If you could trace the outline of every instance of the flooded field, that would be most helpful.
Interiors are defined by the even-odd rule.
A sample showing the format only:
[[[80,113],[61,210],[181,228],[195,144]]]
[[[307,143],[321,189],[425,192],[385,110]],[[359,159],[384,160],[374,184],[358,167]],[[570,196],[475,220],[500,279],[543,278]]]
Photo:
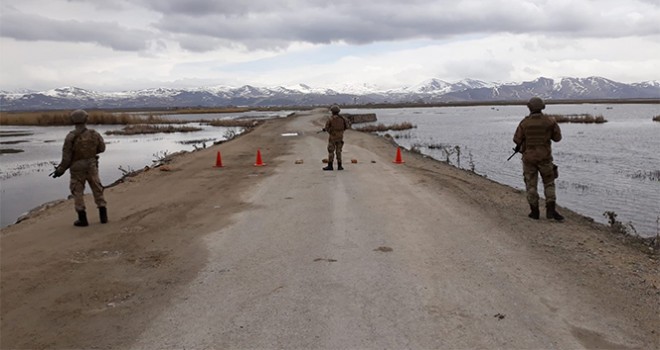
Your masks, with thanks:
[[[56,179],[47,176],[60,161],[63,141],[67,133],[72,130],[73,126],[42,127],[3,126],[0,135],[0,226],[4,227],[14,223],[19,216],[46,202],[66,198],[69,194],[68,184],[69,174]],[[102,134],[106,143],[106,150],[101,156],[99,165],[101,181],[106,186],[123,177],[125,171],[138,170],[150,165],[165,155],[183,151],[193,151],[198,148],[212,145],[216,141],[225,140],[233,135],[243,132],[242,128],[215,127],[197,123],[188,123],[189,126],[200,127],[201,131],[182,133],[166,133],[146,135],[106,135],[105,131],[122,129],[122,125],[91,125],[90,127]],[[291,112],[251,112],[228,114],[170,115],[166,118],[181,120],[205,120],[248,117],[259,119],[285,116]],[[89,193],[88,186],[85,193]],[[213,164],[214,158],[209,163]]]
[[[655,236],[658,231],[657,221],[660,216],[660,122],[652,122],[652,117],[660,114],[660,104],[633,104],[625,105],[584,104],[580,105],[549,105],[544,112],[551,114],[567,114],[588,113],[594,115],[603,115],[609,122],[602,124],[560,124],[564,140],[553,145],[555,161],[561,171],[557,183],[558,204],[590,217],[598,222],[607,223],[604,212],[609,211],[617,213],[617,219],[644,237]],[[510,161],[506,160],[513,152],[513,134],[519,122],[528,113],[525,106],[476,106],[472,107],[454,107],[356,110],[344,109],[346,113],[377,113],[379,123],[389,124],[411,122],[416,128],[404,131],[389,132],[401,146],[407,149],[415,148],[424,154],[485,176],[500,183],[524,190],[521,157],[517,154]]]
[[[606,224],[605,211],[615,212],[619,221],[629,225],[640,235],[647,237],[657,234],[660,207],[660,122],[652,122],[652,117],[660,114],[660,105],[618,105],[584,104],[580,105],[549,105],[545,112],[556,114],[586,113],[604,116],[609,122],[602,124],[560,124],[564,139],[553,145],[556,164],[560,166],[560,176],[557,180],[558,204]],[[475,172],[503,184],[524,190],[520,154],[507,161],[512,152],[512,137],[518,123],[527,112],[524,106],[478,106],[474,107],[452,107],[358,110],[344,109],[345,113],[376,113],[380,124],[411,122],[417,128],[391,133],[400,145],[408,149],[413,147],[432,157]],[[45,202],[65,198],[68,194],[68,174],[55,180],[47,176],[60,159],[63,139],[71,127],[3,127],[0,136],[0,149],[11,151],[0,153],[0,178],[2,182],[0,203],[1,227],[12,224],[20,215]],[[125,171],[140,169],[166,154],[192,150],[241,132],[241,128],[225,128],[188,123],[203,128],[199,132],[128,136],[104,135],[107,145],[106,152],[101,156],[100,171],[102,182],[107,185],[119,179]],[[189,120],[249,117],[266,118],[287,116],[290,112],[250,112],[228,115],[171,115],[166,118]],[[122,126],[91,126],[101,132],[118,129]]]

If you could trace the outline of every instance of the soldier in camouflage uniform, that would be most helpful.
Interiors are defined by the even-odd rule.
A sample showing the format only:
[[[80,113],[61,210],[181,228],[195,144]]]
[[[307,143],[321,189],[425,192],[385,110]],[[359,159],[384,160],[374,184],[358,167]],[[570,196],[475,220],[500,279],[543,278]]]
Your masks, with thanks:
[[[339,115],[340,109],[337,105],[333,105],[330,109],[332,114],[326,123],[323,131],[329,132],[328,145],[327,149],[328,151],[328,165],[322,169],[332,171],[333,169],[333,161],[336,152],[337,164],[337,170],[343,170],[342,163],[342,157],[341,157],[343,145],[343,137],[344,131],[350,127],[350,122],[344,117]]]
[[[544,188],[546,211],[547,218],[561,221],[565,218],[556,211],[556,195],[555,188],[556,168],[553,162],[551,146],[551,141],[558,142],[562,139],[560,128],[554,119],[544,115],[542,111],[545,107],[543,100],[537,97],[532,97],[527,104],[531,114],[524,118],[517,127],[513,139],[516,146],[516,151],[522,152],[523,172],[527,195],[527,199],[531,210],[529,217],[533,219],[539,219],[540,215],[539,208],[539,195],[537,189],[538,175],[540,172]]]
[[[78,220],[74,222],[74,226],[88,226],[85,204],[83,196],[86,181],[88,182],[98,209],[101,223],[107,223],[108,219],[107,215],[106,202],[103,195],[103,187],[99,178],[98,167],[98,154],[105,151],[105,144],[101,135],[94,130],[86,128],[86,122],[89,115],[83,110],[77,110],[71,113],[71,120],[75,127],[66,137],[64,142],[61,162],[53,174],[54,179],[61,176],[69,169],[70,173],[70,188],[74,201],[75,209],[78,214]]]

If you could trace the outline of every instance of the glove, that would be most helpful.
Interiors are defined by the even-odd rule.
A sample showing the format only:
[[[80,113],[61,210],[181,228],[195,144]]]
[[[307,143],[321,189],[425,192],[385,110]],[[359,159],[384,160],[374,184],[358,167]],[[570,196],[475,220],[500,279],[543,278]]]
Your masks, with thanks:
[[[60,170],[62,169],[58,168],[53,172],[52,176],[53,178],[57,178],[63,175],[65,171],[66,170]]]
[[[515,152],[520,152],[521,148],[521,144],[517,144],[515,148],[514,149]]]

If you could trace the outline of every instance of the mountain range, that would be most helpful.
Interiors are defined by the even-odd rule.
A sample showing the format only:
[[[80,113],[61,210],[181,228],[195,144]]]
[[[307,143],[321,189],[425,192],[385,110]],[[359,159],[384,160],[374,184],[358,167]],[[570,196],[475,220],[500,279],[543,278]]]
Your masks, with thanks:
[[[317,88],[304,84],[292,86],[258,87],[247,85],[239,87],[220,86],[182,89],[162,88],[117,92],[97,92],[74,87],[64,87],[41,92],[33,91],[8,92],[0,91],[0,111],[73,109],[77,108],[96,109],[203,107],[240,106],[258,107],[275,106],[309,106],[337,104],[421,103],[434,104],[458,102],[522,101],[536,95],[547,100],[660,99],[660,80],[626,84],[600,77],[552,79],[541,77],[534,80],[520,83],[492,83],[470,79],[466,79],[453,83],[434,78],[413,86],[384,90],[366,84],[358,85],[347,85],[337,89]]]

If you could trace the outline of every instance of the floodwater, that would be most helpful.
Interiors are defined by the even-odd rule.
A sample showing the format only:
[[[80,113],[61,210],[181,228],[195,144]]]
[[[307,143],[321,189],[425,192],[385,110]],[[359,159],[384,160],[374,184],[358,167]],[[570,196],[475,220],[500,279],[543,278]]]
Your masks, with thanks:
[[[549,105],[544,112],[558,114],[588,113],[603,116],[609,121],[604,124],[560,124],[564,140],[553,144],[553,152],[561,173],[557,183],[558,204],[603,223],[608,223],[603,212],[610,211],[617,213],[617,220],[629,225],[642,237],[656,236],[660,214],[660,122],[653,122],[652,117],[660,114],[660,104],[583,104],[579,105]],[[391,133],[402,147],[409,149],[414,146],[426,155],[475,172],[505,185],[524,190],[520,154],[507,161],[513,147],[512,137],[516,127],[527,112],[525,106],[477,106],[473,107],[450,107],[358,110],[344,109],[345,113],[376,113],[379,123],[391,124],[407,121],[417,125],[415,129]],[[29,136],[0,137],[0,149],[23,149],[21,153],[0,154],[0,227],[12,224],[20,215],[46,202],[68,197],[68,174],[55,180],[47,176],[60,159],[63,139],[72,127],[3,127],[0,134],[10,131],[27,131]],[[240,128],[213,127],[191,123],[204,129],[198,132],[130,136],[104,135],[107,147],[100,160],[100,175],[103,184],[110,184],[123,176],[123,169],[128,171],[140,169],[166,154],[192,150],[226,138],[231,132],[240,133]],[[291,111],[277,112],[251,112],[227,115],[172,115],[167,118],[191,120],[249,117],[266,118],[287,116]],[[102,133],[122,126],[90,126]]]
[[[13,149],[24,151],[17,153],[0,153],[0,228],[14,223],[22,215],[42,204],[59,199],[65,199],[69,194],[69,177],[68,172],[62,177],[55,179],[47,176],[60,161],[63,141],[68,132],[72,130],[71,126],[33,127],[21,126],[2,126],[0,133],[0,149],[5,150]],[[107,186],[119,179],[127,172],[138,170],[150,165],[167,154],[171,154],[181,151],[193,151],[197,148],[210,147],[214,142],[228,139],[233,134],[243,133],[243,128],[214,127],[194,122],[185,125],[200,127],[201,131],[182,133],[167,133],[144,135],[106,135],[105,131],[122,129],[122,125],[89,125],[102,134],[106,143],[106,151],[100,155],[99,170],[102,183]],[[277,117],[285,117],[291,111],[279,112],[250,112],[227,114],[171,115],[165,117],[180,120],[206,120],[249,117],[255,119],[263,119]],[[208,161],[210,165],[215,164],[215,158]],[[7,135],[18,133],[17,137]],[[90,193],[88,185],[85,193]],[[88,201],[88,207],[94,204]]]
[[[617,220],[627,225],[630,231],[645,237],[655,236],[660,229],[658,222],[660,215],[660,122],[653,122],[651,118],[660,114],[660,104],[582,104],[578,105],[548,105],[544,112],[551,114],[567,114],[588,113],[594,115],[603,115],[608,122],[603,124],[560,124],[564,140],[553,144],[554,161],[559,167],[560,177],[556,180],[558,204],[602,223],[608,222],[603,212],[610,211],[617,214]],[[452,107],[356,110],[344,109],[345,113],[377,113],[378,123],[391,124],[409,121],[417,128],[396,132],[389,132],[401,146],[407,149],[415,147],[424,154],[464,169],[472,170],[495,181],[524,191],[521,156],[517,154],[510,161],[506,160],[513,152],[513,134],[519,122],[528,112],[525,106],[476,106],[472,107]],[[542,196],[542,185],[538,187]]]

